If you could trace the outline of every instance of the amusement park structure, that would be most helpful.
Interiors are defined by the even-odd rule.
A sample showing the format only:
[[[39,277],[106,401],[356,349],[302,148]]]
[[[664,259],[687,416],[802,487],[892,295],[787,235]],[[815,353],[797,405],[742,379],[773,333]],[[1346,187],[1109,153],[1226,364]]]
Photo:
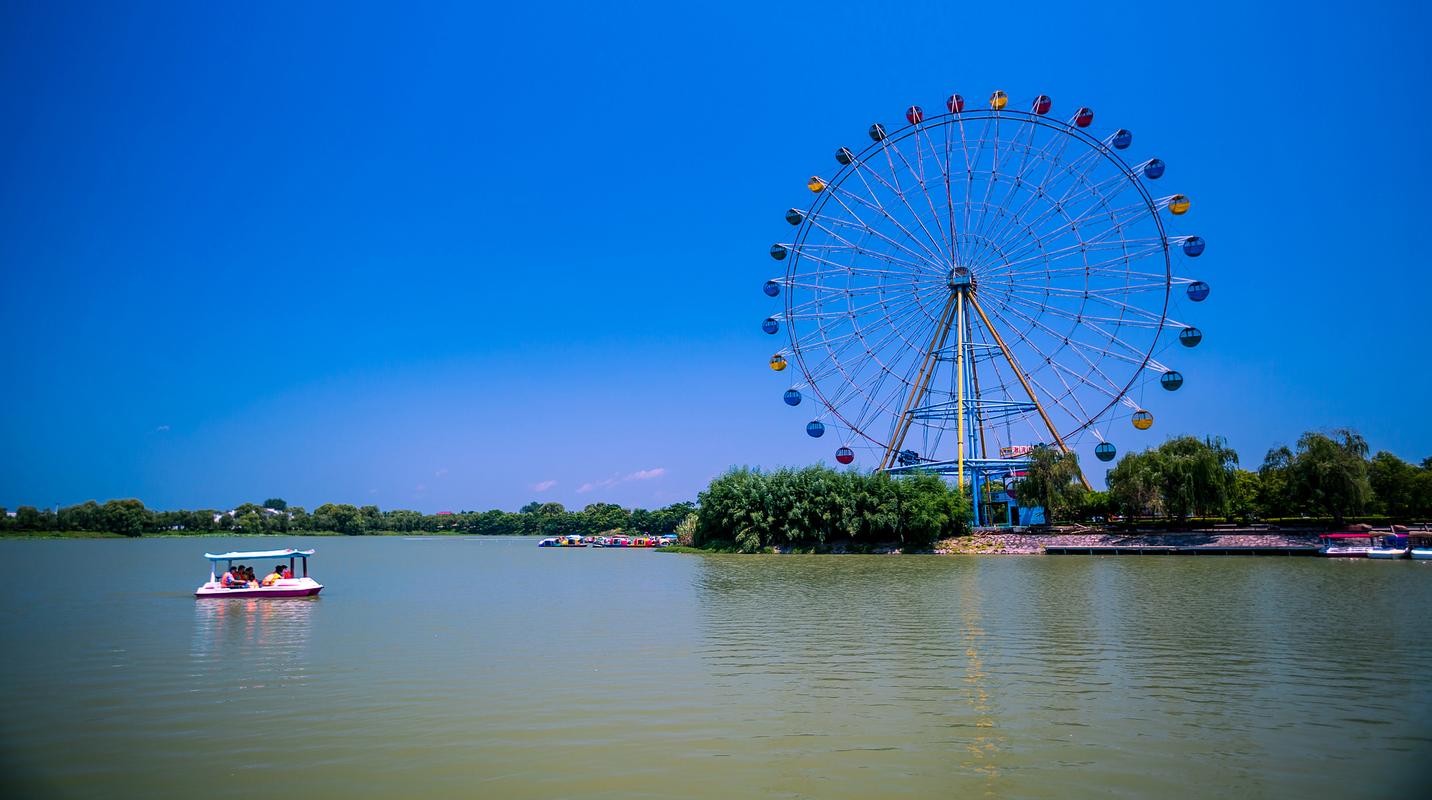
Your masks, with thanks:
[[[783,393],[788,407],[814,400],[805,430],[811,438],[837,433],[836,462],[850,464],[864,451],[876,469],[894,473],[921,471],[947,475],[972,492],[976,526],[1031,521],[1012,494],[1035,446],[1077,453],[1087,445],[1100,462],[1116,457],[1110,428],[1122,421],[1143,432],[1154,424],[1143,391],[1152,384],[1172,393],[1185,383],[1182,373],[1160,360],[1170,347],[1194,348],[1203,332],[1177,316],[1181,299],[1200,304],[1210,295],[1207,282],[1175,276],[1175,266],[1205,252],[1201,236],[1171,234],[1166,225],[1190,211],[1189,197],[1152,190],[1167,168],[1161,159],[1125,160],[1135,137],[1123,128],[1101,137],[1091,131],[1095,114],[1083,106],[1064,121],[1051,117],[1053,101],[1040,94],[1025,111],[1010,109],[1008,95],[996,90],[985,108],[967,108],[961,95],[951,95],[941,115],[910,106],[899,129],[872,124],[864,149],[838,148],[834,174],[808,178],[812,203],[784,214],[795,235],[769,249],[786,273],[767,279],[762,291],[785,305],[761,323],[765,334],[787,333],[789,343],[771,355],[769,366],[780,374],[794,361],[798,378]]]

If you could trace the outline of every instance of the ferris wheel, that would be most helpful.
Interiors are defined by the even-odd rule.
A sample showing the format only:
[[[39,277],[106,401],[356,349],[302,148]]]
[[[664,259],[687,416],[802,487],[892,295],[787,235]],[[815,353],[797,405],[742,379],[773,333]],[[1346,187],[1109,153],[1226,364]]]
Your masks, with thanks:
[[[868,146],[835,150],[833,172],[808,179],[811,204],[785,212],[794,235],[769,250],[786,271],[763,284],[766,296],[784,299],[784,308],[762,322],[764,333],[789,337],[768,362],[774,371],[795,376],[783,395],[785,404],[810,412],[803,421],[808,436],[833,439],[835,461],[850,465],[861,451],[877,469],[935,471],[974,479],[1017,466],[1030,447],[1043,444],[1112,461],[1118,450],[1109,439],[1115,424],[1150,430],[1158,397],[1184,385],[1175,355],[1199,344],[1203,332],[1182,318],[1181,302],[1203,303],[1210,285],[1174,273],[1206,248],[1201,236],[1170,233],[1168,226],[1191,209],[1189,197],[1154,189],[1167,167],[1161,159],[1127,160],[1134,136],[1122,128],[1102,137],[1092,133],[1093,110],[1081,107],[1064,121],[1051,117],[1052,100],[1040,94],[1026,111],[1010,109],[1007,94],[997,90],[985,108],[967,108],[960,94],[948,97],[945,114],[928,115],[917,105],[906,110],[904,127],[870,126]]]

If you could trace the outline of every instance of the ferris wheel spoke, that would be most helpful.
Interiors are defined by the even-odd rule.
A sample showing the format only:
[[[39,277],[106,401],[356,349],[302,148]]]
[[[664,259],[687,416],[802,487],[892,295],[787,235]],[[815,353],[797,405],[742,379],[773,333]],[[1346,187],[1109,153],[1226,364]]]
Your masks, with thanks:
[[[1125,255],[1106,262],[1098,262],[1088,266],[1093,267],[1110,266],[1132,256],[1141,258],[1163,250],[1164,244],[1162,238],[1149,238],[1119,239],[1111,241],[1081,240],[1057,249],[1045,251],[1031,255],[1027,253],[1018,258],[1007,261],[1000,266],[1004,269],[996,269],[986,274],[990,277],[1004,277],[1010,275],[1044,275],[1046,270],[1015,271],[1014,268],[1042,262],[1047,263],[1063,258],[1091,252],[1099,253],[1116,251],[1128,248],[1133,248],[1131,253],[1127,251]]]
[[[797,251],[800,259],[814,262],[820,269],[810,271],[813,274],[824,273],[861,275],[926,283],[932,282],[936,279],[926,273],[904,269],[886,269],[876,264],[885,264],[896,267],[908,267],[902,263],[893,263],[881,260],[878,255],[842,246],[817,246],[808,251],[803,250]],[[867,265],[847,264],[829,257],[848,254],[856,259],[863,255],[867,256],[876,263]],[[793,277],[805,273],[793,271]],[[823,250],[827,255],[817,254]]]
[[[1115,217],[1110,219],[1106,228],[1095,226],[1094,235],[1085,235],[1089,225],[1081,226],[1079,221],[1069,216],[1065,210],[1059,208],[1058,215],[1040,224],[1052,226],[1045,230],[1038,230],[1035,224],[1022,226],[1022,231],[1025,235],[1024,245],[1005,253],[1006,246],[1016,240],[1008,236],[993,248],[1001,255],[1002,264],[991,267],[980,265],[986,272],[996,273],[1027,261],[1047,260],[1048,257],[1062,255],[1059,251],[1050,252],[1045,245],[1046,239],[1067,239],[1072,236],[1076,241],[1065,249],[1077,247],[1082,249],[1108,241],[1112,238],[1123,241],[1123,228],[1131,221],[1122,221]],[[1162,247],[1162,237],[1156,239]]]
[[[849,306],[845,309],[837,309],[816,314],[808,313],[803,308],[811,303],[828,302],[819,298],[793,307],[787,314],[788,318],[795,319],[844,318],[858,318],[861,314],[882,310],[888,314],[888,300],[880,299],[858,306]],[[917,299],[905,300],[905,304],[918,309],[924,305]],[[850,298],[852,294],[844,292],[831,292],[845,298]]]
[[[923,250],[932,264],[939,264],[944,262],[939,253],[929,247],[926,241],[917,236],[885,209],[865,178],[861,170],[857,168],[854,172],[866,187],[869,197],[863,196],[844,188],[843,184],[832,184],[825,190],[832,192],[832,198],[845,208],[845,203],[838,198],[842,195],[882,216],[899,230],[908,239]],[[858,165],[859,161],[853,162]]]
[[[1066,147],[1069,141],[1069,136],[1051,136],[1045,140],[1045,144],[1040,151],[1040,158],[1045,164],[1045,172],[1043,177],[1036,185],[1042,188],[1049,181],[1055,167],[1060,165]],[[1054,141],[1059,141],[1059,151],[1053,154],[1049,153],[1049,147]],[[999,241],[988,230],[982,229],[982,234],[995,241]],[[1032,146],[1033,126],[1030,126],[1031,133],[1030,144],[1026,151],[1026,159]],[[1024,171],[1021,167],[1021,177]]]
[[[880,149],[885,154],[891,177],[887,182],[883,176],[863,159],[857,159],[852,162],[856,167],[858,172],[863,170],[888,190],[894,193],[924,235],[927,242],[933,246],[933,251],[937,256],[938,263],[945,264],[949,263],[949,255],[943,251],[939,238],[931,234],[922,215],[916,211],[900,185],[892,151],[898,152],[892,141],[885,138]],[[901,160],[909,167],[901,152]]]
[[[1017,294],[1008,294],[999,298],[1003,301],[1017,302],[1038,308],[1047,313],[1075,323],[1109,323],[1119,325],[1157,329],[1165,326],[1158,321],[1157,315],[1151,315],[1149,319],[1136,319],[1105,317],[1096,316],[1082,311],[1077,313],[1050,305],[1041,305]]]
[[[1101,346],[1070,337],[1055,330],[1034,317],[1014,307],[996,301],[996,305],[1012,314],[1025,320],[1042,331],[1071,348],[1070,352],[1079,356],[1091,370],[1096,371],[1108,384],[1108,390],[1115,396],[1122,393],[1121,388],[1088,358],[1085,350],[1137,364],[1141,363],[1146,351],[1142,351],[1105,332],[1100,332],[1138,356],[1139,360],[1113,353]],[[1026,344],[1032,349],[1041,354],[1047,364],[1055,364],[1057,352],[1046,354],[1031,341],[1025,339]],[[993,311],[997,318],[1003,318],[997,311]]]
[[[790,244],[784,245],[806,258],[810,258],[824,264],[831,264],[829,260],[823,258],[815,253],[838,254],[843,251],[859,256],[864,256],[878,262],[906,268],[905,272],[897,273],[912,278],[927,274],[915,264],[851,243],[844,242],[836,244],[816,244],[812,243]]]
[[[1017,292],[1030,296],[1060,297],[1064,298],[1087,299],[1109,298],[1139,292],[1164,291],[1168,288],[1166,283],[1150,283],[1106,288],[1095,288],[1073,289],[1050,286],[1031,287],[1012,290],[1010,294]]]
[[[862,233],[877,238],[911,257],[914,261],[899,260],[899,263],[904,263],[922,272],[938,272],[938,267],[925,256],[908,248],[857,218],[853,221],[834,216],[812,214],[806,218],[811,226],[852,247],[859,247],[834,230],[827,228],[826,224]]]
[[[837,313],[833,312],[822,317],[813,332],[805,335],[808,342],[803,344],[799,335],[795,341],[797,347],[813,345],[816,333],[820,336],[822,342],[834,353],[833,345],[841,342],[841,351],[852,340],[861,340],[864,347],[870,347],[864,340],[865,331],[854,316],[843,312]],[[900,338],[908,345],[913,345],[902,332],[907,324],[917,328],[923,326],[919,316],[924,316],[927,324],[933,324],[934,320],[919,302],[911,301],[890,307],[883,318],[888,324],[888,332],[880,341],[878,346],[882,348],[890,345],[894,338]],[[850,329],[848,333],[832,337],[830,332],[843,325],[848,325]]]
[[[1127,363],[1138,369],[1144,368],[1149,360],[1148,350],[1141,350],[1114,336],[1110,336],[1110,341],[1129,351],[1125,353],[1118,352],[1100,344],[1087,342],[1074,338],[1063,338],[1061,345],[1069,347],[1071,352],[1088,361],[1084,356],[1088,353],[1095,353],[1102,357]],[[1031,326],[1039,328],[1052,337],[1060,337],[1061,335],[1034,319],[1009,306],[1002,306],[1009,312],[1030,322]],[[1122,392],[1117,384],[1100,370],[1100,375],[1110,382],[1116,392]],[[1027,346],[1039,352],[1043,351],[1033,343],[1026,340]],[[1045,356],[1050,363],[1057,352]],[[1088,365],[1093,369],[1097,369],[1092,362]]]
[[[862,230],[902,250],[921,263],[928,265],[928,271],[935,273],[943,273],[938,256],[934,253],[915,235],[891,216],[877,201],[873,203],[862,196],[848,191],[838,186],[830,186],[828,196],[848,214],[854,222],[843,220],[839,216],[815,214],[828,221],[837,220],[853,228]],[[924,254],[918,253],[880,232],[877,226],[870,224],[845,202],[841,196],[842,192],[862,206],[882,216],[891,223],[911,242],[924,250]],[[824,203],[819,208],[824,209]]]
[[[898,156],[908,172],[914,177],[929,208],[931,219],[938,221],[941,216],[935,205],[925,178],[923,160],[923,150],[919,141],[919,131],[918,126],[915,137],[917,171],[894,140],[887,140],[887,151],[892,151]],[[932,237],[944,243],[947,263],[952,263],[953,255],[951,244],[945,237],[943,230],[939,230],[939,236]],[[919,222],[923,230],[930,235],[922,217]],[[896,172],[892,158],[891,163],[892,176]],[[914,210],[907,201],[906,205],[914,215]],[[934,158],[938,166],[938,158]]]
[[[1020,154],[1019,166],[1007,182],[1011,184],[1003,199],[996,207],[1002,211],[1007,208],[1012,196],[1022,186],[1024,173],[1028,165],[1030,155],[1034,150],[1034,138],[1037,126],[1029,125],[1023,129],[1027,132],[1026,141],[1021,145],[1019,141],[1019,130],[1012,138],[1002,159],[997,157],[990,174],[989,189],[997,182],[1001,170],[1015,151]],[[1001,224],[996,221],[990,221],[987,215],[981,215],[980,222],[975,235],[991,240],[991,226]],[[1045,148],[1041,148],[1041,156],[1049,144],[1047,139]],[[986,203],[988,205],[989,193],[987,188]]]
[[[971,211],[974,206],[973,198],[975,177],[981,159],[992,119],[986,118],[979,138],[974,141],[973,160],[966,152],[966,175],[965,198],[963,209],[963,224],[961,228],[962,233],[968,233],[974,229],[971,219]],[[964,138],[964,124],[962,116],[959,121],[963,143]]]
[[[859,377],[858,369],[848,369],[842,359],[849,347],[844,347],[839,351],[832,351],[831,364],[844,378],[837,395],[830,400],[834,406],[857,393],[866,398],[867,402],[880,403],[877,390],[867,390]],[[885,351],[898,333],[898,329],[893,328],[873,345],[862,337],[857,337],[865,354],[878,368],[878,373],[897,376],[898,360],[884,361],[878,353]],[[934,326],[933,321],[929,324],[917,325],[914,330],[918,333],[930,331]],[[896,353],[897,358],[903,354],[913,352],[912,348],[900,348]],[[883,379],[879,379],[877,386],[883,383]]]
[[[1121,173],[1098,184],[1083,182],[1076,183],[1062,196],[1049,202],[1041,211],[1028,221],[1029,228],[1037,227],[1057,219],[1057,215],[1070,206],[1084,210],[1082,203],[1086,200],[1107,203],[1115,199],[1126,189],[1136,184],[1137,179]],[[1082,190],[1072,194],[1077,188]]]
[[[1046,181],[1031,195],[1016,213],[1015,218],[1023,220],[1026,227],[1032,229],[1058,221],[1060,217],[1069,218],[1068,208],[1084,209],[1083,203],[1086,198],[1107,203],[1115,198],[1131,183],[1123,174],[1095,183],[1087,181],[1084,175],[1072,176],[1069,187],[1057,198],[1051,189],[1057,189],[1059,184]],[[1005,243],[1018,236],[1018,231],[1003,231],[996,240]],[[1026,216],[1036,200],[1043,200],[1046,204],[1038,213],[1031,217]],[[1062,173],[1060,178],[1070,178],[1069,173]]]
[[[1064,397],[1049,391],[1030,371],[1025,370],[1024,378],[1034,385],[1044,397],[1055,403],[1071,422],[1074,427],[1071,431],[1080,429],[1087,423],[1087,419],[1064,404]],[[1034,346],[1025,339],[1026,345],[1037,354],[1046,359],[1045,363],[1049,363],[1049,357],[1044,355],[1041,349]],[[1014,328],[1009,322],[999,315],[997,310],[990,310],[992,315],[1007,327]],[[1059,441],[1061,447],[1067,450],[1057,429],[1050,421],[1051,432]],[[1031,397],[1037,405],[1039,401]]]
[[[944,228],[941,232],[947,242],[947,248],[953,263],[960,263],[960,252],[954,229],[954,207],[951,182],[953,167],[952,160],[951,125],[941,125],[944,136],[944,161],[939,160],[939,151],[927,128],[923,127],[917,131],[917,150],[920,146],[918,137],[923,134],[932,156],[939,169],[944,191],[946,212],[943,214]]]

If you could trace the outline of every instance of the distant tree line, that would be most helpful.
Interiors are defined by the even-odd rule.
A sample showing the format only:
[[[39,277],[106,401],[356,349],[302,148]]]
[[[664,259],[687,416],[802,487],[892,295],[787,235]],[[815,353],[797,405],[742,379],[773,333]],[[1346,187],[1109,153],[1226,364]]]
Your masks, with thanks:
[[[822,466],[766,472],[748,468],[734,469],[715,479],[700,495],[690,542],[699,547],[727,545],[743,552],[758,552],[774,547],[816,548],[838,543],[854,546],[896,544],[908,549],[928,548],[936,539],[967,533],[971,509],[968,498],[941,478],[930,475],[891,476],[884,473],[839,472]]]
[[[637,533],[673,533],[680,522],[695,509],[692,502],[677,503],[656,510],[628,509],[612,503],[593,503],[578,511],[568,511],[561,503],[529,503],[516,513],[499,510],[429,514],[408,510],[380,510],[376,505],[323,504],[311,512],[272,497],[261,504],[246,503],[226,512],[210,509],[166,511],[150,510],[138,499],[111,500],[102,504],[92,501],[55,510],[20,506],[13,517],[0,508],[0,534],[50,531],[110,533],[131,536],[158,533],[182,534],[225,533],[258,534],[336,533],[352,535],[392,532],[467,534],[472,535],[591,535],[616,530]]]
[[[1219,518],[1241,521],[1324,518],[1339,526],[1351,518],[1381,518],[1393,521],[1423,521],[1432,519],[1432,457],[1415,466],[1384,450],[1370,457],[1367,442],[1356,431],[1341,429],[1329,432],[1306,432],[1291,449],[1283,445],[1268,451],[1257,471],[1239,468],[1239,458],[1222,437],[1176,437],[1148,450],[1125,454],[1107,474],[1107,492],[1087,492],[1076,482],[1077,456],[1042,447],[1032,455],[1028,475],[1016,489],[1017,495],[1042,502],[1053,521],[1100,520],[1116,514],[1131,518]]]

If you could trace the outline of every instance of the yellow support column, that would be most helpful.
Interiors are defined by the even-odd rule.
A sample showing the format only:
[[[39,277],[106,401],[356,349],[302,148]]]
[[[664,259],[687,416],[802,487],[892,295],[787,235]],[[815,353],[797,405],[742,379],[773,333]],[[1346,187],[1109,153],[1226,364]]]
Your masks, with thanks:
[[[964,471],[965,449],[965,428],[966,422],[964,412],[965,381],[964,376],[965,325],[963,305],[964,291],[956,291],[957,305],[957,323],[958,327],[957,342],[957,366],[958,398],[957,402],[958,446],[958,484],[961,489],[965,487]]]

